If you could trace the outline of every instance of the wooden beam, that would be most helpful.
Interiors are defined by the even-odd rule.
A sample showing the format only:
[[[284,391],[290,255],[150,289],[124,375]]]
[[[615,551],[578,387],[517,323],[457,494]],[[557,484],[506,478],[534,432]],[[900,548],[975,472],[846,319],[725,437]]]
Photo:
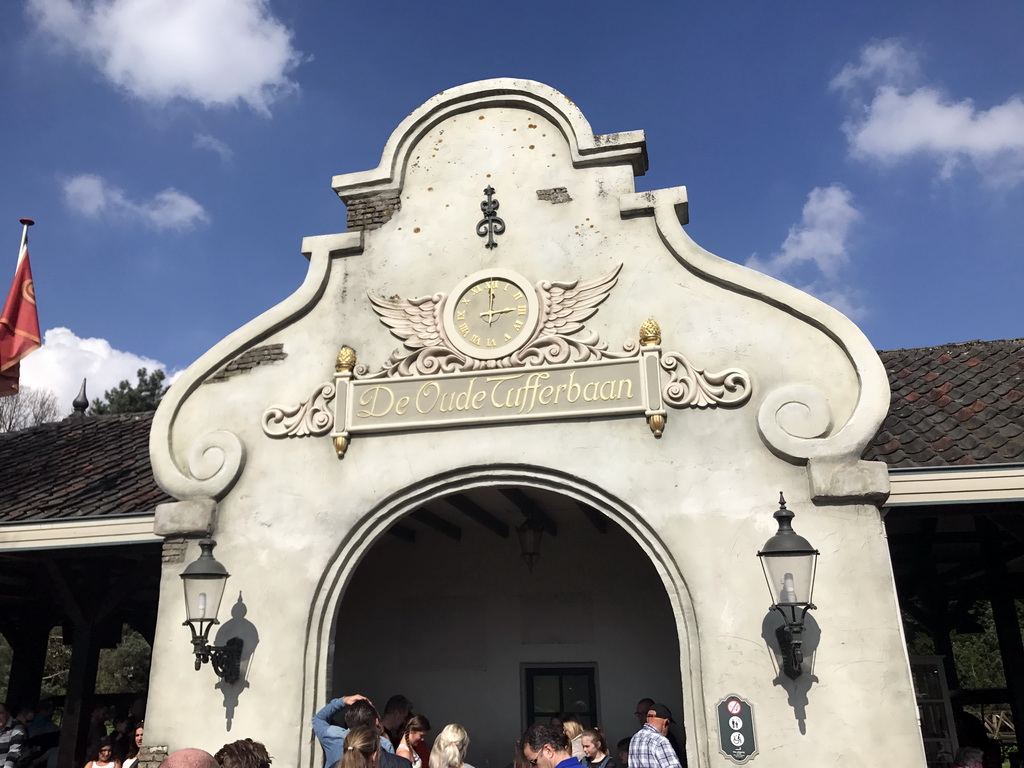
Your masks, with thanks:
[[[608,529],[608,521],[607,517],[586,504],[576,500],[576,504],[588,520],[600,534],[606,534]]]
[[[524,518],[535,518],[543,524],[546,532],[553,536],[557,536],[557,524],[544,512],[519,488],[503,488],[498,491],[521,512]]]
[[[414,519],[450,538],[456,541],[461,541],[461,528],[445,520],[435,513],[423,508],[413,512],[410,516]]]
[[[468,517],[488,530],[503,538],[509,538],[509,527],[503,522],[462,494],[456,494],[443,499],[447,504]]]
[[[387,531],[387,533],[399,539],[408,543],[414,543],[416,536],[415,531],[409,527],[395,522]]]

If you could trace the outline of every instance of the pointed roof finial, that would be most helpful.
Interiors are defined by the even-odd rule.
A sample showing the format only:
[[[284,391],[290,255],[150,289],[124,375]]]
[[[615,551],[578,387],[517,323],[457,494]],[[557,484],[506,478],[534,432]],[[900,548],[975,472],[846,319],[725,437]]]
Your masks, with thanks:
[[[84,377],[79,394],[76,397],[73,402],[74,413],[72,415],[76,418],[81,418],[85,416],[89,403],[86,393],[86,380]]]

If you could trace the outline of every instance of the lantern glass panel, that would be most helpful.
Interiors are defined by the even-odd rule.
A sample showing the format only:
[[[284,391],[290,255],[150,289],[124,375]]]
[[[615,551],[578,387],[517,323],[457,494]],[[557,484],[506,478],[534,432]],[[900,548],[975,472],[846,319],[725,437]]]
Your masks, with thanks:
[[[816,554],[807,553],[805,554],[783,555],[778,554],[762,556],[762,562],[772,594],[772,598],[776,605],[804,605],[811,601]]]
[[[224,575],[208,577],[187,577],[182,579],[184,588],[186,608],[188,621],[215,620],[218,614],[221,601],[225,590],[227,577]]]

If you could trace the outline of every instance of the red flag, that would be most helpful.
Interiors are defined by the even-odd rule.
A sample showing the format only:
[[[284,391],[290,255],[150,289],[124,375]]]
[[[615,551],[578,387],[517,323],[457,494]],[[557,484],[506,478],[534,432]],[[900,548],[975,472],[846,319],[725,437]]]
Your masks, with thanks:
[[[28,227],[34,223],[26,218],[20,221],[24,226],[16,273],[0,318],[0,397],[16,394],[19,388],[19,361],[41,346],[40,334],[33,282],[28,254]]]

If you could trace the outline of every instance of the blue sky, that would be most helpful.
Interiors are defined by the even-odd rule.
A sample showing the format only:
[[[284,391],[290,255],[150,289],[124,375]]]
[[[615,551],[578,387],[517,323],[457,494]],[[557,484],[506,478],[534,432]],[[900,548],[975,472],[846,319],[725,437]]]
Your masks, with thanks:
[[[26,0],[7,10],[0,34],[0,87],[6,108],[0,169],[0,243],[9,246],[5,281],[13,277],[22,217],[32,217],[30,250],[45,344],[23,363],[23,385],[53,388],[66,404],[86,375],[92,397],[144,365],[180,371],[228,333],[293,292],[305,277],[301,237],[344,231],[344,207],[330,189],[332,175],[376,167],[388,135],[408,113],[441,89],[500,75],[542,81],[575,100],[597,133],[645,130],[651,170],[637,181],[638,190],[685,185],[690,195],[690,237],[724,258],[758,267],[831,302],[855,318],[878,349],[1022,336],[1020,303],[1024,233],[1024,2],[738,2],[350,2],[340,0]]]

